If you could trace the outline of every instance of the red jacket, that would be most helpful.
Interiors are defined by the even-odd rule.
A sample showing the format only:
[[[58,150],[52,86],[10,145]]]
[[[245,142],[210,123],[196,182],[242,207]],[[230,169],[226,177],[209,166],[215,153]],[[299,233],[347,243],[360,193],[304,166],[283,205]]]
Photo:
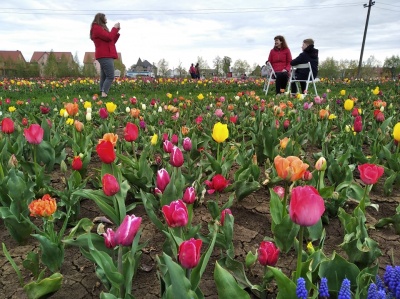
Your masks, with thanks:
[[[95,45],[95,59],[104,58],[113,58],[117,60],[118,56],[115,45],[120,35],[117,28],[113,27],[110,32],[106,31],[104,28],[97,24],[93,24],[91,31],[91,38]]]
[[[268,59],[268,60],[271,64],[275,72],[282,72],[285,68],[288,72],[292,69],[290,63],[292,60],[291,52],[290,52],[289,48],[283,49],[279,49],[274,47],[270,52]]]

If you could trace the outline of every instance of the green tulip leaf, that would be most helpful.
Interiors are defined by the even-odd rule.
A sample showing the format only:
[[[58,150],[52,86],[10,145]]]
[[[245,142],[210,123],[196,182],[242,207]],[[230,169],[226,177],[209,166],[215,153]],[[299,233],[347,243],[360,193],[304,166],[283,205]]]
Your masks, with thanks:
[[[268,268],[273,274],[276,282],[278,286],[278,293],[276,299],[280,299],[297,298],[296,291],[296,284],[285,275],[281,270],[274,267],[272,267],[268,266]]]
[[[63,276],[59,273],[55,273],[50,276],[51,277],[45,278],[43,279],[38,282],[36,281],[31,282],[25,285],[23,288],[27,295],[29,299],[38,299],[45,298],[49,295],[55,293],[61,288]]]
[[[260,189],[261,186],[259,182],[257,181],[251,181],[251,182],[242,180],[244,181],[236,181],[234,185],[235,185],[235,192],[237,200],[240,201],[247,197],[247,196]]]
[[[218,298],[222,299],[241,298],[246,299],[246,298],[250,299],[250,295],[244,290],[240,287],[233,276],[228,271],[221,267],[217,261],[214,270],[214,278],[217,288]]]

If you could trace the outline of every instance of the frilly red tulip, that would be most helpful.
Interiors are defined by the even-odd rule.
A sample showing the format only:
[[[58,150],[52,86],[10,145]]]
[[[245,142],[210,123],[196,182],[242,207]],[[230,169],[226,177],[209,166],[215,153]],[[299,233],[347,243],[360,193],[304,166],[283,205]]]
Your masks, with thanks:
[[[206,180],[205,182],[206,186],[210,189],[206,191],[210,194],[212,194],[215,192],[222,192],[229,184],[229,180],[225,179],[225,177],[220,174],[216,174],[212,179],[211,181]]]
[[[292,221],[297,224],[301,226],[313,226],[319,221],[325,210],[324,200],[323,199],[315,188],[311,186],[300,186],[293,188],[290,201],[289,210],[289,214]]]
[[[200,253],[202,244],[202,240],[200,239],[196,239],[192,238],[188,240],[181,243],[179,247],[178,258],[179,261],[182,266],[187,269],[191,269],[197,266],[200,260],[201,255]]]
[[[166,221],[169,227],[182,227],[187,225],[188,221],[188,212],[187,208],[185,204],[182,200],[171,201],[170,205],[165,205],[162,207],[162,211],[164,215]]]
[[[258,260],[261,265],[266,266],[275,266],[278,260],[280,251],[275,245],[273,242],[267,241],[262,241],[258,249]]]
[[[119,192],[120,188],[119,184],[117,180],[113,175],[109,174],[105,174],[102,179],[103,191],[107,196],[112,196]]]
[[[368,185],[376,184],[379,179],[383,174],[384,172],[384,168],[380,166],[374,164],[370,164],[366,163],[358,166],[358,169],[360,173],[360,177],[363,182]]]

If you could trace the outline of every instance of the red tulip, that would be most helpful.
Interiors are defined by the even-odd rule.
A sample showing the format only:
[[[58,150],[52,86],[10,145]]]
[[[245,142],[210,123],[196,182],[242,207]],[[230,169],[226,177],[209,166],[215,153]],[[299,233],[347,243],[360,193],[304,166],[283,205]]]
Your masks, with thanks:
[[[141,217],[137,217],[134,215],[126,215],[123,221],[116,231],[115,234],[115,243],[118,245],[127,246],[131,246],[134,239],[138,231],[141,224],[142,219]]]
[[[206,180],[205,183],[209,189],[207,192],[210,194],[212,194],[217,191],[217,192],[221,192],[229,185],[229,181],[225,179],[225,177],[220,174],[216,174],[212,179],[212,181],[210,181]]]
[[[306,170],[303,175],[302,178],[304,181],[308,181],[312,180],[313,176],[311,172],[307,170]]]
[[[232,213],[230,209],[225,209],[221,212],[220,221],[220,222],[222,226],[224,225],[224,221],[226,216],[226,214],[228,214],[232,215]]]
[[[323,199],[315,188],[311,186],[299,186],[294,188],[293,187],[289,208],[289,214],[292,221],[297,224],[303,226],[312,226],[316,224],[320,219],[325,210],[324,200]]]
[[[105,119],[109,118],[108,117],[108,113],[107,109],[103,107],[104,108],[100,108],[99,110],[99,114],[100,118]]]
[[[124,130],[124,137],[127,142],[131,142],[135,141],[138,138],[139,130],[135,123],[128,122]]]
[[[289,119],[285,119],[283,123],[283,125],[284,129],[288,129],[290,125],[290,120]]]
[[[117,180],[113,175],[109,174],[105,174],[102,179],[103,191],[107,196],[112,196],[119,192],[120,188],[119,184]]]
[[[75,156],[72,162],[72,169],[78,171],[82,169],[83,163],[80,157],[81,156]]]
[[[376,183],[383,174],[384,172],[384,168],[380,166],[374,164],[370,164],[366,163],[358,166],[358,169],[360,173],[360,177],[363,182],[368,185],[371,185]]]
[[[6,117],[2,120],[1,125],[2,132],[6,134],[11,134],[13,133],[15,128],[14,127],[14,123],[12,119]]]
[[[230,119],[229,117],[231,123],[236,124],[238,119],[238,116],[236,115],[232,116],[230,116]]]
[[[182,152],[179,147],[175,146],[174,146],[170,154],[170,161],[169,161],[172,166],[176,167],[180,167],[183,165],[184,161],[183,153]]]
[[[40,108],[42,114],[48,114],[50,112],[50,108],[46,106],[41,105]]]
[[[358,108],[354,107],[351,114],[352,114],[353,117],[355,117],[359,115]]]
[[[195,190],[194,187],[187,187],[185,191],[182,200],[187,204],[193,204],[195,202],[196,198]]]
[[[354,123],[353,128],[354,126],[354,132],[358,132],[357,133],[361,132],[363,127],[362,120],[361,116],[359,115],[355,117]]]
[[[168,172],[164,168],[157,171],[156,184],[156,189],[158,189],[162,194],[170,181],[170,177]]]
[[[116,159],[116,154],[114,150],[114,146],[113,146],[112,142],[108,141],[103,141],[97,145],[96,148],[97,153],[102,161],[103,163],[110,164]]]
[[[116,246],[115,239],[115,232],[110,228],[109,227],[106,231],[106,233],[103,233],[104,240],[105,244],[106,247],[111,249],[115,247]]]
[[[200,239],[196,239],[192,238],[188,240],[181,243],[179,247],[179,251],[178,256],[179,261],[182,266],[187,269],[191,269],[197,266],[200,260],[201,255],[200,253],[202,244],[202,240]]]
[[[32,124],[28,129],[24,129],[24,135],[28,142],[32,144],[39,144],[43,141],[44,131],[42,127],[40,125],[36,124]]]
[[[182,227],[187,225],[188,221],[188,212],[187,208],[185,204],[182,200],[171,201],[170,205],[165,205],[162,207],[162,211],[169,227]]]
[[[23,126],[27,126],[28,124],[28,119],[27,118],[23,118],[22,120],[22,124]]]
[[[266,266],[275,266],[279,257],[280,250],[275,245],[273,242],[266,241],[262,241],[258,249],[258,260],[261,265]]]

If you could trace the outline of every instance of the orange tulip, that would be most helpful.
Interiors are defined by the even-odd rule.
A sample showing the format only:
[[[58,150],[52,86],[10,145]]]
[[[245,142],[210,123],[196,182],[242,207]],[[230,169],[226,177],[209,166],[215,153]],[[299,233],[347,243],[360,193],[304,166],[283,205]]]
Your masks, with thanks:
[[[229,112],[230,111],[233,111],[234,109],[234,105],[233,104],[229,104],[227,108]]]
[[[278,156],[275,157],[274,162],[275,167],[277,171],[279,177],[285,180],[294,181],[301,179],[305,171],[308,169],[309,165],[304,163],[298,157],[294,156],[290,156],[286,158],[282,157],[278,155]]]
[[[140,110],[136,108],[132,108],[130,111],[131,116],[135,118],[138,118],[140,114]]]
[[[319,112],[319,117],[322,119],[327,119],[329,116],[329,111],[325,109],[321,109]]]
[[[282,149],[286,149],[287,145],[290,140],[290,138],[286,137],[281,140],[280,141],[280,146]]]
[[[182,136],[183,134],[184,136],[188,134],[189,132],[189,128],[186,126],[182,126],[181,129]]]
[[[81,122],[77,120],[75,120],[74,123],[76,131],[81,132],[82,132],[84,128],[84,124]]]
[[[56,200],[49,195],[50,194],[46,194],[40,199],[34,200],[30,203],[28,207],[30,212],[30,216],[39,217],[48,217],[52,215],[57,209],[57,207]]]
[[[118,135],[113,133],[107,133],[105,134],[104,135],[102,139],[99,139],[99,144],[104,141],[108,141],[112,143],[114,147],[116,144],[118,139]]]
[[[65,104],[64,108],[65,108],[69,116],[74,116],[79,112],[79,108],[77,103],[68,103],[66,104]]]

